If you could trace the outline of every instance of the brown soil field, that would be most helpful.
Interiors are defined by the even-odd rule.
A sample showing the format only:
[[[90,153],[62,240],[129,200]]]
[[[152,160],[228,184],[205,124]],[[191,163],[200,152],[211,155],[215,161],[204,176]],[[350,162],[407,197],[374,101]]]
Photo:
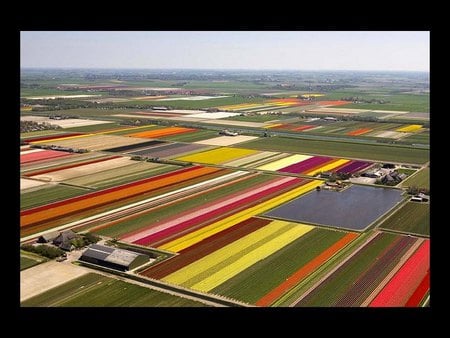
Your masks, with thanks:
[[[21,178],[20,181],[20,190],[24,190],[30,188],[39,186],[47,184],[48,183],[40,181],[29,179]]]
[[[63,284],[73,279],[83,275],[89,272],[87,269],[70,264],[66,264],[53,261],[50,261],[22,271],[20,272],[20,300],[23,301],[59,285]]]
[[[100,173],[106,170],[127,166],[131,165],[136,163],[136,162],[127,157],[122,157],[95,163],[89,164],[77,167],[66,169],[56,171],[39,175],[33,176],[33,178],[42,180],[47,181],[55,181],[59,182],[82,176],[95,174],[96,173]]]
[[[46,144],[56,145],[74,148],[85,149],[93,151],[122,146],[141,143],[146,141],[145,139],[128,137],[109,135],[94,135],[85,137],[70,139],[58,141],[59,140],[52,141]]]
[[[238,135],[240,136],[222,136],[209,139],[196,142],[194,143],[199,144],[209,145],[224,146],[228,146],[255,139],[258,137],[252,136]]]
[[[66,183],[83,186],[90,186],[94,184],[99,181],[102,181],[135,173],[141,172],[155,168],[164,166],[165,165],[155,163],[143,162],[130,161],[130,165],[123,166],[119,168],[110,168],[104,171],[80,177],[75,178],[67,181]]]

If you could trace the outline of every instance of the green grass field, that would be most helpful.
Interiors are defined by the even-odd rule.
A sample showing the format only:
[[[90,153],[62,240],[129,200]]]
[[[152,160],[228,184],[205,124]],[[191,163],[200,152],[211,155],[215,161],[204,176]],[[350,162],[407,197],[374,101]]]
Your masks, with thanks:
[[[416,133],[406,137],[401,140],[410,142],[414,144],[429,144],[430,142],[430,134],[427,130],[426,132]]]
[[[215,200],[230,194],[232,194],[259,183],[266,182],[274,177],[267,175],[260,175],[241,182],[227,186],[226,190],[222,189],[217,189],[189,199],[167,206],[163,206],[163,207],[132,219],[120,222],[94,232],[99,235],[113,237],[117,237],[126,233],[148,226],[148,225],[163,219],[173,216],[175,209],[178,215],[179,214]]]
[[[215,107],[228,105],[232,105],[244,103],[257,103],[265,101],[263,98],[247,98],[239,96],[235,97],[231,96],[229,97],[212,99],[193,101],[195,100],[185,100],[163,101],[155,101],[133,100],[125,102],[118,102],[114,104],[119,107],[134,105],[140,106],[144,105],[159,106],[164,106],[171,107],[175,109],[197,109]]]
[[[265,114],[263,115],[259,115],[237,116],[225,118],[224,120],[242,121],[253,122],[264,122],[276,120],[281,120],[291,118],[295,116],[283,115],[279,115]]]
[[[137,87],[142,87],[146,86],[151,87],[173,88],[196,89],[209,89],[216,92],[221,90],[232,91],[236,91],[254,89],[263,89],[270,86],[263,83],[260,84],[248,81],[228,81],[220,82],[200,80],[192,80],[182,81],[183,82],[188,82],[181,86],[179,84],[181,81],[169,80],[160,80],[156,79],[154,80],[132,81],[125,81],[120,85],[125,85]]]
[[[345,105],[340,105],[339,108],[363,109],[376,110],[404,111],[419,112],[429,112],[429,101],[422,103],[389,103],[383,104],[361,103],[352,103]]]
[[[426,204],[414,202],[408,202],[394,213],[379,226],[384,229],[389,229],[396,230],[404,232],[416,234],[420,234],[428,236],[430,235],[430,211],[429,204]]]
[[[245,148],[263,150],[302,153],[307,153],[340,157],[345,157],[371,160],[382,161],[386,161],[410,163],[416,163],[421,164],[429,161],[429,150],[394,146],[343,142],[302,139],[295,139],[276,137],[269,138],[262,138],[251,141],[245,143]]]
[[[429,189],[430,187],[430,171],[429,167],[426,167],[416,173],[404,181],[402,183],[402,187],[417,186],[415,187]]]
[[[400,173],[403,173],[407,175],[408,176],[409,176],[415,173],[418,170],[411,169],[407,169],[401,168],[396,170]]]
[[[211,291],[214,293],[237,299],[249,303],[254,303],[283,282],[291,275],[319,254],[328,247],[343,237],[346,233],[342,232],[316,228],[306,234],[277,252],[240,273]]]
[[[187,84],[182,88],[197,89],[221,89],[229,91],[251,90],[255,90],[268,88],[271,86],[264,83],[257,83],[250,81],[223,81],[225,82],[213,81],[189,80]]]
[[[21,303],[21,306],[28,307],[198,307],[205,306],[204,304],[177,296],[164,293],[144,287],[111,278],[97,274],[90,273],[31,298]]]
[[[42,263],[48,261],[48,259],[42,256],[29,252],[22,250],[20,250],[20,269],[21,271],[31,267]]]
[[[107,134],[110,135],[114,135],[118,136],[123,135],[128,135],[134,133],[142,132],[152,130],[161,129],[165,127],[163,126],[150,124],[150,125],[144,127],[144,125],[142,128],[125,130],[115,132],[111,132]],[[133,126],[122,126],[120,127],[127,128],[133,128]]]
[[[114,122],[110,122],[112,123],[108,123],[93,125],[76,127],[70,128],[66,128],[65,131],[72,132],[97,132],[120,127],[120,125]]]
[[[70,91],[60,90],[56,88],[21,88],[20,95],[22,97],[32,97],[37,96],[35,97],[42,96],[53,96],[60,95],[64,96],[75,95],[98,95],[102,93],[94,93],[86,91],[81,90],[77,91]],[[84,98],[87,99],[91,99],[89,98]]]
[[[172,87],[175,88],[179,88],[175,85],[180,81],[168,80],[162,80],[157,79],[153,80],[149,80],[135,81],[126,80],[119,84],[124,85],[132,87],[153,87],[168,88]]]
[[[72,197],[78,196],[90,192],[89,190],[69,186],[59,185],[55,185],[53,186],[47,187],[37,190],[21,194],[20,197],[20,202],[21,210],[27,209],[38,206],[65,199]]]
[[[63,129],[59,129],[57,130],[46,130],[30,132],[22,133],[21,132],[20,137],[21,139],[25,139],[35,137],[51,135],[64,134],[65,131]]]
[[[40,262],[30,258],[26,257],[22,255],[20,257],[20,269],[21,271],[36,265],[40,264]]]
[[[344,97],[352,97],[357,96],[364,99],[379,99],[391,102],[382,104],[360,103],[356,104],[352,103],[345,105],[339,106],[339,108],[365,109],[372,110],[387,110],[400,111],[423,112],[429,112],[430,100],[429,94],[406,94],[391,92],[381,92],[373,90],[371,93],[356,90],[354,91],[335,91],[328,93],[319,100],[338,100]]]
[[[161,140],[176,142],[195,142],[203,140],[220,136],[217,131],[207,130],[203,130],[201,129],[196,132],[177,135],[162,137]]]
[[[80,118],[91,117],[93,118],[98,117],[108,116],[116,114],[125,114],[137,111],[135,108],[129,108],[131,109],[117,107],[117,109],[106,109],[84,108],[66,109],[62,110],[52,111],[40,111],[39,114],[35,114],[35,112],[24,114],[22,115],[39,115],[46,116],[57,113],[59,115],[79,116]],[[117,119],[119,120],[122,118],[118,117]]]

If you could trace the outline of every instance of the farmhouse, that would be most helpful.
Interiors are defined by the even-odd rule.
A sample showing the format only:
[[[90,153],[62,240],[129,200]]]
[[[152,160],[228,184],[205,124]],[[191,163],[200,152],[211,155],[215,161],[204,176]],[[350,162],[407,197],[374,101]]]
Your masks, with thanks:
[[[78,236],[71,230],[61,232],[54,240],[53,238],[53,244],[64,250],[68,251],[72,251],[75,248],[73,244],[70,242]]]
[[[80,260],[113,269],[123,271],[131,270],[149,261],[150,257],[147,255],[127,250],[114,248],[101,245],[94,244],[89,246],[87,250],[81,255]]]
[[[50,243],[50,242],[54,245],[66,251],[71,251],[75,248],[71,241],[77,237],[76,233],[75,233],[71,230],[61,232],[57,231],[47,233],[42,235],[38,238],[37,243]]]
[[[384,176],[381,180],[383,184],[396,184],[400,182],[406,178],[406,175],[402,173],[399,174],[397,171],[391,171],[390,173]]]

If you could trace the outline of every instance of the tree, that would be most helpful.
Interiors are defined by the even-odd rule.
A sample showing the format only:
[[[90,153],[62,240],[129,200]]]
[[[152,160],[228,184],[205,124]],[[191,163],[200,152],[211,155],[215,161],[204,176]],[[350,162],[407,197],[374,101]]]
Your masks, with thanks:
[[[96,243],[101,239],[99,236],[93,234],[88,232],[88,233],[83,234],[84,239],[87,244]]]
[[[61,256],[64,252],[64,251],[59,248],[53,246],[47,245],[42,245],[34,246],[29,244],[25,244],[21,246],[21,250],[32,252],[51,259]]]

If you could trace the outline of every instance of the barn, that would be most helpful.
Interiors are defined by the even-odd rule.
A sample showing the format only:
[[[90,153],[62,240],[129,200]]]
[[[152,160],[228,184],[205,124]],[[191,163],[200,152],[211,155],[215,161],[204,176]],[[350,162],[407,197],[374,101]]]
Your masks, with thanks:
[[[148,262],[150,258],[148,255],[143,254],[127,250],[110,247],[96,244],[91,244],[88,248],[81,256],[79,260],[113,269],[123,271],[131,270]]]

